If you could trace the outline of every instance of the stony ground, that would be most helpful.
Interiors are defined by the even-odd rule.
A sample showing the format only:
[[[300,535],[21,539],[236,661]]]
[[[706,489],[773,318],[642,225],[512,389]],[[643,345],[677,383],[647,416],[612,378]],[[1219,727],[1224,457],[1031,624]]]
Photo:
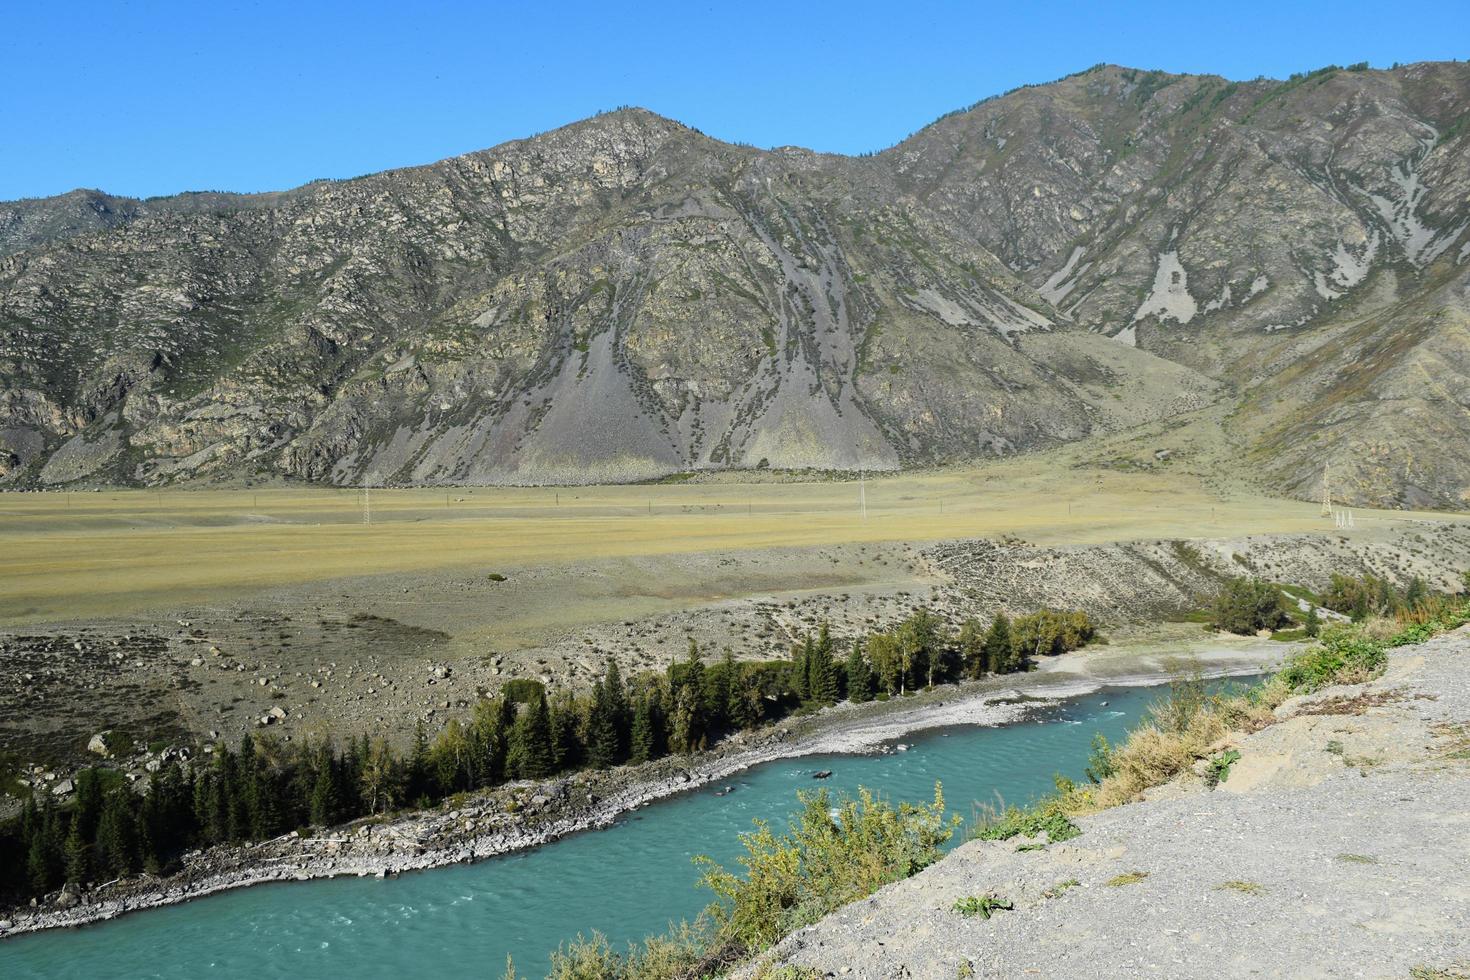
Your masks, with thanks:
[[[919,547],[904,544],[741,552],[666,559],[689,564],[689,576],[708,575],[710,565],[729,563],[723,574],[767,581],[772,566],[798,568],[811,587],[726,598],[619,619],[610,607],[601,621],[553,630],[534,643],[517,647],[486,641],[458,610],[468,589],[499,609],[536,601],[535,593],[565,587],[566,570],[526,570],[504,581],[410,574],[269,591],[236,603],[184,607],[144,619],[95,621],[0,631],[0,762],[54,788],[77,766],[96,760],[85,747],[101,731],[115,732],[116,763],[138,772],[167,747],[227,739],[269,726],[286,737],[375,731],[406,742],[420,721],[430,733],[512,677],[535,677],[555,686],[585,687],[615,655],[626,672],[665,668],[696,640],[708,658],[728,648],[739,658],[766,659],[788,655],[791,643],[829,621],[838,644],[899,623],[916,605],[927,605],[956,626],[969,615],[987,621],[999,609],[1021,614],[1043,607],[1087,609],[1117,642],[1138,643],[1141,626],[1197,606],[1228,575],[1245,572],[1320,587],[1331,572],[1372,572],[1401,581],[1421,573],[1436,587],[1448,587],[1470,561],[1470,526],[1406,521],[1397,526],[1338,535],[1267,535],[1184,543],[1165,540],[1060,548],[982,539]],[[589,566],[577,574],[637,576],[638,569]],[[668,568],[643,575],[667,580]]]
[[[1282,705],[1279,724],[1234,741],[1241,755],[1227,780],[1212,790],[1197,775],[1152,791],[1150,799],[1080,819],[1083,835],[1068,842],[1022,851],[1038,841],[969,842],[935,866],[788,938],[774,958],[815,968],[824,975],[884,978],[1169,976],[1458,977],[1470,974],[1470,628],[1425,644],[1396,651],[1383,678],[1360,688],[1336,688]],[[1008,900],[1015,909],[967,919],[952,910],[958,899],[989,894]]]

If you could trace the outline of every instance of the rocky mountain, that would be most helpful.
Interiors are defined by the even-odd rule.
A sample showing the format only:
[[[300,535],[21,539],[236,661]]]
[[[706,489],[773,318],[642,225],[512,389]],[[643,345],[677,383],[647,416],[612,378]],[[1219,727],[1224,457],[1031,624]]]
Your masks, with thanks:
[[[1310,497],[1330,461],[1344,497],[1407,506],[1462,504],[1470,487],[1470,314],[1470,65],[1422,64],[1386,71],[1329,68],[1285,81],[1240,82],[1103,66],[950,114],[886,152],[859,158],[729,145],[643,110],[624,110],[441,163],[266,195],[201,194],[135,202],[90,192],[0,206],[0,479],[13,485],[289,478],[334,482],[525,483],[630,480],[707,467],[887,468],[1021,451],[1126,428],[1227,400],[1231,434],[1278,489]]]

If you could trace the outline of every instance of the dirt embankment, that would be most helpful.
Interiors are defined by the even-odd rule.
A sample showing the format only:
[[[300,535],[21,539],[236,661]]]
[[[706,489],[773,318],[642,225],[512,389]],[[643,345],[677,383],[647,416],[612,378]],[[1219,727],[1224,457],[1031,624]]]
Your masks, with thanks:
[[[1233,741],[1240,758],[1216,787],[1197,774],[1149,791],[1146,800],[1080,819],[1081,837],[1036,849],[1036,840],[967,843],[927,871],[835,913],[778,945],[773,958],[831,974],[879,978],[1170,976],[1206,978],[1264,976],[1462,977],[1470,974],[1470,640],[1469,628],[1392,654],[1385,676],[1367,685],[1329,689],[1282,705],[1277,724]],[[990,895],[1014,907],[968,918],[953,910],[959,900]]]
[[[792,643],[827,621],[839,645],[898,622],[921,603],[956,625],[971,615],[985,621],[1001,609],[1020,614],[1042,607],[1087,609],[1114,637],[1129,640],[1178,610],[1193,608],[1231,574],[1249,574],[1321,588],[1332,572],[1372,572],[1402,584],[1420,574],[1434,587],[1448,588],[1470,562],[1470,525],[1406,520],[1401,524],[1342,534],[1267,535],[1186,543],[1169,540],[1048,548],[978,539],[929,546],[858,546],[798,556],[796,551],[669,559],[660,576],[694,575],[713,584],[720,575],[760,586],[746,595],[640,616],[615,611],[623,602],[610,600],[602,622],[559,629],[554,637],[514,650],[478,641],[463,608],[502,611],[571,586],[565,574],[525,572],[506,582],[418,575],[340,583],[331,589],[278,590],[235,607],[182,608],[146,621],[95,621],[0,632],[0,752],[11,753],[36,785],[53,790],[77,767],[96,760],[85,749],[94,734],[111,729],[124,747],[115,763],[140,780],[163,748],[238,738],[263,727],[284,737],[382,732],[405,744],[420,721],[431,733],[512,677],[534,677],[556,686],[585,687],[616,656],[625,672],[662,668],[685,652],[692,637],[710,657],[728,647],[739,659],[784,656]],[[797,577],[813,587],[768,593],[771,567],[793,565]],[[820,578],[823,568],[859,570],[855,581]]]

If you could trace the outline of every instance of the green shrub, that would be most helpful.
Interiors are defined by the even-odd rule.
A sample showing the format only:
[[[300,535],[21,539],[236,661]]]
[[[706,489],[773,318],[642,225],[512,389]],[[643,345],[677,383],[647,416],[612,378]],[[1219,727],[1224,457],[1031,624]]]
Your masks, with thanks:
[[[1239,634],[1251,634],[1263,629],[1275,630],[1288,622],[1280,589],[1272,583],[1238,576],[1227,581],[1216,598],[1213,608],[1216,629]]]
[[[1387,663],[1383,644],[1371,638],[1359,625],[1338,624],[1324,630],[1317,644],[1290,660],[1276,676],[1292,694],[1309,693],[1330,685],[1361,683],[1377,675]]]
[[[1067,612],[1044,609],[1035,613],[1017,618],[1009,625],[1013,652],[1021,659],[1035,656],[1056,655],[1080,648],[1093,639],[1097,628],[1084,611],[1078,610]]]
[[[1228,779],[1231,768],[1241,757],[1239,750],[1231,749],[1209,759],[1208,780],[1212,785],[1224,782]]]
[[[1421,643],[1441,633],[1455,629],[1470,622],[1470,602],[1448,597],[1436,597],[1421,604],[1409,615],[1401,617],[1401,621],[1408,620],[1404,628],[1388,640],[1386,646],[1393,647]]]
[[[983,813],[971,833],[972,839],[987,840],[1007,840],[1020,836],[1031,837],[1045,834],[1052,842],[1061,842],[1080,836],[1081,830],[1061,810],[1056,799],[1050,798],[1028,809],[1009,807],[1003,810]]]
[[[1114,751],[1107,739],[1101,732],[1096,732],[1093,737],[1091,751],[1085,771],[1086,778],[1093,784],[1099,784],[1105,779],[1116,772],[1116,762],[1114,758]]]
[[[733,874],[704,856],[696,860],[704,869],[700,882],[717,897],[692,924],[686,923],[618,953],[600,933],[562,945],[552,956],[551,980],[653,980],[718,975],[767,948],[788,933],[820,919],[838,907],[868,895],[887,884],[915,874],[939,858],[941,846],[951,837],[958,819],[946,820],[941,787],[937,784],[932,804],[892,806],[860,788],[858,799],[841,798],[834,809],[827,790],[797,794],[802,806],[786,836],[776,836],[765,822],[757,821],[757,830],[740,836],[747,853],[739,859],[745,875]],[[805,976],[763,966],[756,972],[759,977]]]
[[[1412,578],[1402,594],[1389,579],[1368,574],[1359,578],[1334,574],[1331,578],[1331,584],[1322,601],[1323,606],[1350,617],[1355,621],[1362,621],[1371,616],[1406,617],[1427,606],[1432,611],[1441,605],[1447,596],[1430,590],[1426,582],[1418,575]]]
[[[521,704],[529,704],[545,694],[544,685],[539,681],[529,678],[516,678],[506,682],[502,687],[501,693],[509,702]]]
[[[625,953],[616,952],[602,934],[594,931],[590,939],[584,939],[579,935],[576,940],[565,944],[552,954],[549,980],[670,980],[691,976],[705,976],[703,966],[723,960],[718,952],[711,954],[712,933],[708,921],[702,918],[694,924],[683,923],[661,936],[648,938],[639,944],[631,944]]]
[[[700,883],[714,892],[718,900],[707,909],[721,939],[752,951],[768,947],[788,933],[816,921],[831,910],[868,895],[887,884],[911,876],[938,859],[941,847],[952,835],[954,823],[945,820],[942,790],[937,784],[932,804],[891,806],[861,788],[858,799],[842,799],[833,815],[828,791],[798,794],[803,808],[788,835],[777,837],[765,822],[758,822],[756,831],[742,835],[744,876],[733,873],[704,858],[698,859],[705,870]]]

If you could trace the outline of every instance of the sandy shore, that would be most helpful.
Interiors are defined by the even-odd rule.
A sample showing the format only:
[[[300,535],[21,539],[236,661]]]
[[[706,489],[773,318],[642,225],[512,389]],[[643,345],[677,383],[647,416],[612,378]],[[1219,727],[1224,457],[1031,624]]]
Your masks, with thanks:
[[[574,774],[542,783],[509,784],[469,800],[378,822],[362,822],[304,837],[293,833],[271,841],[236,847],[219,847],[186,855],[182,871],[162,879],[143,878],[111,883],[34,908],[22,907],[0,914],[0,936],[81,925],[259,883],[345,876],[382,876],[479,860],[534,847],[573,833],[606,826],[628,811],[767,762],[813,754],[870,752],[919,730],[962,725],[1001,725],[1018,721],[1037,709],[1108,686],[1158,685],[1184,673],[1206,678],[1258,673],[1277,664],[1290,646],[1265,640],[1199,636],[1191,635],[1130,647],[1100,647],[1044,661],[1036,671],[925,691],[899,700],[842,705],[730,738],[701,756],[665,758],[643,766]]]

